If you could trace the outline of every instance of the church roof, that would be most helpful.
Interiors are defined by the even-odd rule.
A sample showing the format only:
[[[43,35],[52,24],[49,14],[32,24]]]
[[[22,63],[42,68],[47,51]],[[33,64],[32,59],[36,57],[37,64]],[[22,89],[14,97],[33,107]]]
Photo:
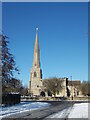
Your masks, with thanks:
[[[81,85],[81,81],[79,80],[71,80],[73,81],[69,80],[68,81],[68,86],[72,86],[70,85],[75,86],[80,86]]]

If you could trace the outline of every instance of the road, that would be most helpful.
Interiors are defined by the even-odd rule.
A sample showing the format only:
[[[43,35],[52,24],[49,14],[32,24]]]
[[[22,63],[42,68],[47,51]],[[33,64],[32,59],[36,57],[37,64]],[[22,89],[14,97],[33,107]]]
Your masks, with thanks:
[[[49,107],[45,108],[43,108],[36,110],[25,112],[10,116],[8,118],[4,118],[1,120],[10,120],[8,119],[12,120],[16,120],[21,119],[21,120],[25,119],[23,120],[27,119],[29,120],[32,119],[30,120],[34,119],[36,120],[37,119],[45,120],[49,117],[47,116],[50,116],[61,111],[65,109],[66,110],[67,108],[67,110],[73,106],[73,104],[77,102],[78,103],[84,102],[82,101],[46,101],[46,102],[51,104]],[[65,118],[62,120],[66,120],[65,116],[67,117],[67,114],[63,117]]]

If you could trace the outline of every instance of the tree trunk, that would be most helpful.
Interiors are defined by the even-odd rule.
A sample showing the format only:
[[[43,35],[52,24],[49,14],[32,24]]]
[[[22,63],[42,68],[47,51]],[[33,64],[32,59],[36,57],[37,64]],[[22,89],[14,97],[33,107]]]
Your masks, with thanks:
[[[55,101],[56,94],[55,92],[54,95],[54,99]]]

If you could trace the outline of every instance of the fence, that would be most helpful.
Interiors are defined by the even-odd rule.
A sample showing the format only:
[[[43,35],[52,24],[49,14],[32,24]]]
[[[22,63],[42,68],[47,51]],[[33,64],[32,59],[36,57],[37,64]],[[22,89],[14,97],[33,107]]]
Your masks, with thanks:
[[[15,93],[13,94],[9,93],[11,94],[4,94],[2,97],[2,104],[8,105],[12,105],[15,104],[20,103],[20,97],[21,99],[20,94]]]

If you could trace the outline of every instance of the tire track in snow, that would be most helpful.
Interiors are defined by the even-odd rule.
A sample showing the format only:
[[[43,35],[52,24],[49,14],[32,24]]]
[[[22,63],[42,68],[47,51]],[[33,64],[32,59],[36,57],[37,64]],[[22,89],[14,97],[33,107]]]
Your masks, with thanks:
[[[65,120],[69,119],[68,118],[68,116],[72,109],[72,107],[68,107],[70,108],[67,108],[57,113],[51,115],[46,118],[65,118]]]

